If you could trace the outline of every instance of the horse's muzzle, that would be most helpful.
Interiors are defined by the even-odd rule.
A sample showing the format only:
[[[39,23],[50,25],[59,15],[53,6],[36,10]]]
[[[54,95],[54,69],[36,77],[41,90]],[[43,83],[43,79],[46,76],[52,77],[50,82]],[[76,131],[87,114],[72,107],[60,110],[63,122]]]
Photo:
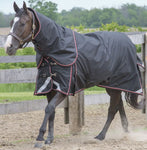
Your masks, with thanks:
[[[12,46],[8,47],[5,48],[7,54],[10,55],[15,55],[16,53],[16,51],[14,47]]]

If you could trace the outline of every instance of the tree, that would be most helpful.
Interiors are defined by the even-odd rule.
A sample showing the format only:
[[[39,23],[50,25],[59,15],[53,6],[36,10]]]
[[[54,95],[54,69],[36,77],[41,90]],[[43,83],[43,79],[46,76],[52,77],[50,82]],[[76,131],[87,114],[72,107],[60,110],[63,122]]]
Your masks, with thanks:
[[[0,13],[0,27],[9,27],[10,26],[10,22],[13,18],[14,16],[14,14],[7,14],[9,15],[3,14],[1,11]]]
[[[30,3],[30,7],[34,9],[38,12],[39,12],[52,19],[56,21],[58,16],[57,11],[57,4],[50,1],[48,2],[44,0],[29,0],[28,2]]]

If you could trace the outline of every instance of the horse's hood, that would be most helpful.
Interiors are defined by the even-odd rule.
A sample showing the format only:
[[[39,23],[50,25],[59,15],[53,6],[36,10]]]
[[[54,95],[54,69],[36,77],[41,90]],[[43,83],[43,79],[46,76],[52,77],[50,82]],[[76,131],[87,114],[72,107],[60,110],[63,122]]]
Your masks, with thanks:
[[[39,26],[38,30],[35,34],[33,42],[35,46],[35,49],[39,56],[38,58],[37,56],[37,64],[39,64],[40,59],[38,59],[39,57],[43,56],[47,57],[46,56],[53,58],[58,63],[62,65],[68,66],[73,64],[76,60],[77,58],[76,43],[73,31],[67,28],[62,27],[56,24],[54,21],[47,17],[31,9],[28,10],[32,11],[35,16],[36,19],[34,19],[38,22]]]

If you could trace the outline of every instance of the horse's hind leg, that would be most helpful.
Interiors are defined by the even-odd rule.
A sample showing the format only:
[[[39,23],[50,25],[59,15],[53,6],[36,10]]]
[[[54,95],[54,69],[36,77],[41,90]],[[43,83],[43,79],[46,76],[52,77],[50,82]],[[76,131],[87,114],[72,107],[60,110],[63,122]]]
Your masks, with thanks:
[[[119,112],[121,120],[122,126],[125,132],[128,132],[128,122],[124,108],[122,98],[120,99],[119,108]]]
[[[106,90],[110,97],[110,105],[109,107],[107,120],[102,130],[99,135],[95,137],[96,139],[103,140],[105,138],[106,134],[107,131],[111,123],[114,118],[114,117],[117,112],[119,108],[119,106],[121,95],[121,91],[109,89],[106,89]]]

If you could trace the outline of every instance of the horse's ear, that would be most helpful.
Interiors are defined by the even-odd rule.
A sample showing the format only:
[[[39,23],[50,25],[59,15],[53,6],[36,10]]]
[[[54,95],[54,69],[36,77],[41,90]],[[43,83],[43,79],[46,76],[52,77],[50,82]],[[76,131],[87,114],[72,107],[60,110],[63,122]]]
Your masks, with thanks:
[[[13,6],[16,13],[18,13],[18,12],[20,9],[15,2],[14,2]]]
[[[28,13],[28,10],[25,2],[23,0],[23,8],[26,13]]]

